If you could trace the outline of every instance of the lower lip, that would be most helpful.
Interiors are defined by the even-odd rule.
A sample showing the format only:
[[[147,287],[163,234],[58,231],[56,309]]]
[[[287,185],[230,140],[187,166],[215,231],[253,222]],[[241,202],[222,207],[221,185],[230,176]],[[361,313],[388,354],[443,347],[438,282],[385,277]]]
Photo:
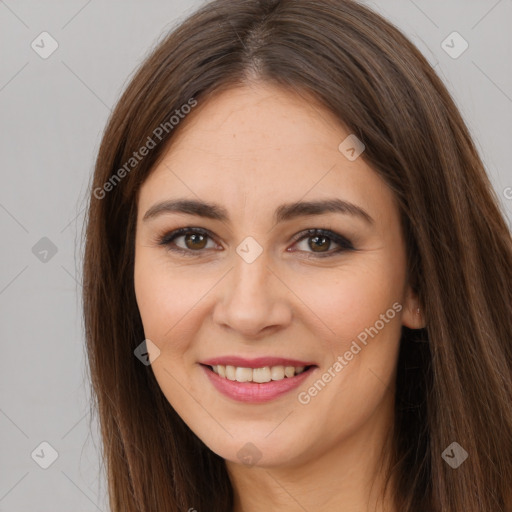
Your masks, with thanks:
[[[242,382],[234,381],[221,377],[207,366],[201,365],[206,374],[216,389],[221,393],[228,397],[241,402],[252,403],[264,403],[275,399],[285,394],[298,387],[316,368],[314,366],[305,371],[300,374],[290,378],[286,377],[281,380],[264,383]]]

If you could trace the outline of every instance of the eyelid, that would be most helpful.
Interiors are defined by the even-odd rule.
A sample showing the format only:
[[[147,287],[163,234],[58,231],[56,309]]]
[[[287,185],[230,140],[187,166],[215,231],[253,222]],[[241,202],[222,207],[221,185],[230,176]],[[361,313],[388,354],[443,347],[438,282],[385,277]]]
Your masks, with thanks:
[[[188,226],[173,230],[164,234],[164,235],[157,238],[158,245],[169,246],[175,239],[185,235],[189,233],[194,233],[204,235],[211,239],[213,241],[218,244],[215,235],[207,229],[196,227]],[[167,247],[172,251],[177,252],[188,255],[198,255],[205,250],[196,251],[184,249],[180,247],[174,246],[176,247]]]
[[[303,240],[315,236],[325,236],[340,247],[337,249],[328,251],[324,253],[320,252],[318,253],[298,250],[289,252],[306,252],[310,258],[317,258],[328,257],[343,252],[356,250],[350,240],[346,237],[332,230],[323,228],[309,228],[300,232],[292,237],[293,245]],[[207,229],[191,226],[187,226],[173,230],[157,238],[157,245],[168,246],[168,250],[190,256],[198,256],[205,250],[199,250],[195,251],[175,246],[169,247],[174,240],[189,233],[195,233],[207,236],[213,241],[218,244],[215,235]]]
[[[329,239],[340,247],[337,249],[328,251],[324,253],[307,252],[308,255],[315,255],[312,257],[325,257],[332,256],[338,253],[346,251],[354,251],[355,249],[351,241],[346,237],[330,229],[318,228],[311,228],[302,231],[293,237],[294,245],[303,240],[315,236],[323,236]]]

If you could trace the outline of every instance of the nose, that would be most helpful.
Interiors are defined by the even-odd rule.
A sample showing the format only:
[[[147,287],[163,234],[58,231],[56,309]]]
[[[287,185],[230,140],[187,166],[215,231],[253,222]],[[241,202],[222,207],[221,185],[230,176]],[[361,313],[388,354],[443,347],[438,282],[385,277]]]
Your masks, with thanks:
[[[234,267],[222,282],[221,287],[218,291],[219,295],[213,314],[214,323],[224,328],[237,332],[241,337],[254,339],[284,328],[290,324],[292,317],[292,306],[289,301],[291,292],[282,281],[286,280],[276,277],[276,273],[271,267],[271,262],[264,251],[253,263],[246,262],[235,253],[234,258]]]

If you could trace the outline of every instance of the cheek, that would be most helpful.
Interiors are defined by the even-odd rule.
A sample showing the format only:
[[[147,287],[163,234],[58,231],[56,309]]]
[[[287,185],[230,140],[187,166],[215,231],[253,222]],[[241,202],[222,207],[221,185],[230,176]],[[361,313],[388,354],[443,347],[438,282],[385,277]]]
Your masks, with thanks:
[[[193,303],[190,291],[191,283],[181,276],[180,272],[172,271],[161,261],[151,256],[150,250],[137,249],[135,261],[134,280],[136,298],[144,329],[145,336],[153,341],[163,350],[163,342],[179,330],[175,327],[191,308]]]
[[[313,281],[306,276],[295,280],[297,294],[311,310],[310,316],[318,325],[317,332],[325,332],[325,339],[330,341],[333,350],[340,351],[361,333],[364,329],[374,325],[394,304],[401,301],[404,278],[404,270],[398,265],[391,265],[383,257],[375,258],[363,262],[338,268],[330,273],[316,272]],[[396,310],[392,310],[388,316],[394,318],[398,315]]]
[[[158,357],[153,357],[151,368],[160,387],[170,403],[178,410],[183,418],[188,419],[186,409],[190,404],[190,398],[182,386],[189,378],[187,371],[194,359],[193,340],[197,338],[196,333],[202,323],[196,318],[194,307],[208,289],[207,284],[193,277],[187,270],[183,272],[175,268],[170,268],[165,258],[158,257],[150,250],[143,247],[136,250],[134,281],[136,299],[143,325],[145,338],[150,340],[159,348]],[[187,383],[186,388],[192,389]]]
[[[208,312],[208,303],[209,293],[219,279],[219,274],[214,270],[205,268],[200,271],[195,265],[171,265],[165,252],[155,255],[154,250],[143,248],[137,248],[134,273],[135,294],[144,329],[144,334],[159,347],[162,357],[160,363],[165,362],[176,369],[183,363],[192,363],[197,361],[197,341],[200,337],[198,333],[203,327],[205,316]]]
[[[311,304],[314,313],[328,329],[322,328],[325,333],[323,349],[324,355],[322,369],[318,376],[319,382],[313,383],[314,388],[302,389],[301,402],[309,404],[306,409],[310,412],[330,411],[332,423],[352,421],[354,427],[375,409],[383,398],[386,390],[391,388],[397,359],[401,330],[402,293],[405,277],[405,271],[401,254],[385,254],[381,252],[370,255],[356,264],[338,268],[331,276],[318,274],[313,286],[306,280],[301,280],[304,303]],[[349,421],[346,416],[346,410],[353,411]]]
[[[391,265],[390,261],[380,256],[359,265],[337,271],[336,278],[316,280],[315,287],[303,288],[304,302],[311,305],[315,315],[330,329],[321,329],[326,333],[323,348],[324,355],[322,367],[315,381],[309,383],[309,387],[299,389],[299,400],[305,416],[323,417],[333,439],[345,435],[366,422],[385,399],[387,391],[393,388],[394,371],[396,366],[401,330],[402,293],[405,270],[399,265]],[[318,436],[326,436],[319,429]]]

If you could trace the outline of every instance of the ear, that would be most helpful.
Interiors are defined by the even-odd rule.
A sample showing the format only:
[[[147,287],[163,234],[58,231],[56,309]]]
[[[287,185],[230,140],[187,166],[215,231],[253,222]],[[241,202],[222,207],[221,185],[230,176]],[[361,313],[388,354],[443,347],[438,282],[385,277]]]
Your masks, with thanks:
[[[419,302],[417,295],[413,292],[411,287],[408,286],[406,291],[403,305],[402,324],[411,329],[420,329],[426,327],[425,314]]]

